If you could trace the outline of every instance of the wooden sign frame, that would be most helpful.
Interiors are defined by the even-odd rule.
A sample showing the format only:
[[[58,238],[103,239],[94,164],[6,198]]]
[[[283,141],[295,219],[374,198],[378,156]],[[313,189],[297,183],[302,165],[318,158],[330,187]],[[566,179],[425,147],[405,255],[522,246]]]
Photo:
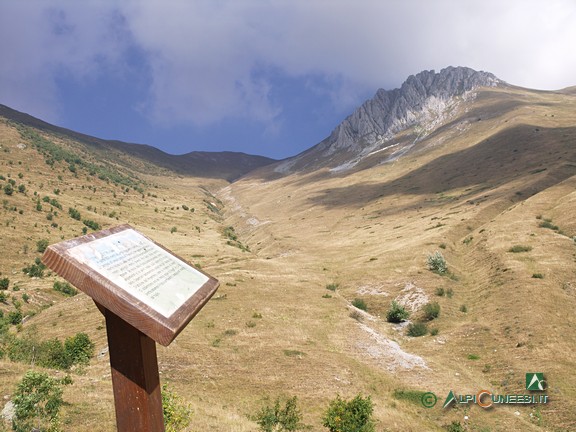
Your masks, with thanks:
[[[49,246],[43,256],[42,261],[55,272],[92,298],[101,309],[103,308],[113,313],[161,345],[168,346],[209,300],[217,290],[219,283],[216,279],[208,275],[157,243],[135,230],[129,224],[122,225]],[[154,300],[147,301],[138,297],[122,286],[123,279],[111,280],[89,260],[79,259],[76,252],[85,247],[89,248],[91,242],[106,242],[123,236],[136,238],[156,254],[150,258],[155,260],[158,255],[163,262],[181,266],[191,274],[196,273],[205,282],[198,286],[190,297],[180,301],[171,313],[161,312],[161,307],[155,307]],[[158,293],[163,296],[171,293]],[[160,266],[157,271],[163,271]]]

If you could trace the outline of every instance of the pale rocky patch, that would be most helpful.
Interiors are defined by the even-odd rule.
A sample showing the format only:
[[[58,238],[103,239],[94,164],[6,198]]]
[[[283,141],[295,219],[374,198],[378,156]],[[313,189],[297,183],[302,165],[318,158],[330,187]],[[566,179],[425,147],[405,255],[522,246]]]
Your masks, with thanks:
[[[358,323],[359,328],[362,329],[366,336],[360,337],[356,343],[356,347],[360,350],[367,356],[375,360],[380,366],[385,368],[390,371],[395,371],[399,369],[410,370],[416,368],[428,369],[426,362],[422,357],[404,351],[397,342],[391,340],[370,327],[362,323]]]

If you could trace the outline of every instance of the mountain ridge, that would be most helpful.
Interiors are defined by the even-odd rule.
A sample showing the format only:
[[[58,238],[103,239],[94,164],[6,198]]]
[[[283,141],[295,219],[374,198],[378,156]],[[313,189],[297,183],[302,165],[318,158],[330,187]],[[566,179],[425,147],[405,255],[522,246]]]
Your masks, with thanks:
[[[332,131],[328,137],[315,146],[278,164],[274,170],[278,173],[287,173],[293,171],[315,169],[325,166],[334,171],[344,171],[352,168],[373,152],[383,150],[391,146],[395,135],[412,127],[421,126],[421,130],[416,130],[415,141],[433,130],[450,117],[450,111],[454,111],[461,101],[466,101],[474,97],[474,91],[481,87],[493,87],[507,85],[491,73],[470,69],[466,67],[446,67],[438,73],[431,69],[408,77],[401,87],[391,90],[378,89],[373,98],[366,101]]]
[[[257,168],[276,162],[275,160],[267,157],[237,152],[226,151],[218,152],[194,151],[179,155],[170,154],[150,145],[144,144],[129,143],[117,140],[108,140],[95,137],[51,124],[42,120],[4,105],[0,104],[0,117],[4,117],[12,121],[36,128],[43,131],[66,136],[98,150],[121,152],[158,166],[175,172],[179,174],[211,178],[222,178],[228,181],[233,181],[240,177]]]

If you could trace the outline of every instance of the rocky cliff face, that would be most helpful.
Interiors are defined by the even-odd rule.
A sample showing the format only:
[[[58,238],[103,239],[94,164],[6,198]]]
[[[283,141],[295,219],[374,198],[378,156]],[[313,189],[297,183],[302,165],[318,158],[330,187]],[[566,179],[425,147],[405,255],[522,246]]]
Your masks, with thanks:
[[[425,135],[449,118],[450,114],[458,104],[472,96],[472,92],[479,87],[493,87],[504,83],[492,74],[485,72],[480,72],[464,67],[448,67],[437,73],[433,71],[425,71],[409,77],[399,89],[389,90],[380,89],[373,98],[367,101],[337,127],[330,136],[313,148],[280,164],[275,171],[285,172],[295,169],[318,167],[319,162],[337,171],[353,167],[367,155],[385,148],[395,135],[411,127],[417,126],[419,136]]]

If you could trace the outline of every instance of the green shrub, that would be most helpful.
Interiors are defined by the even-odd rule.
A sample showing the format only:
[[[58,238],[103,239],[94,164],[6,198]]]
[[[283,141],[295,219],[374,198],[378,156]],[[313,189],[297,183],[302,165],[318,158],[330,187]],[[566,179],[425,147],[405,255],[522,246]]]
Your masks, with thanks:
[[[544,228],[550,229],[558,232],[559,228],[557,225],[552,224],[552,220],[550,219],[544,219],[543,221],[539,223],[539,227]]]
[[[430,335],[433,336],[437,335],[439,333],[439,329],[435,327],[430,330]]]
[[[53,285],[53,289],[65,295],[70,297],[75,296],[78,292],[78,290],[70,285],[69,283],[65,282],[63,282],[55,281]]]
[[[356,298],[352,301],[352,305],[355,307],[364,311],[367,311],[367,306],[366,302],[362,299],[358,298]]]
[[[162,403],[165,428],[165,432],[178,432],[183,430],[190,424],[193,411],[189,405],[184,404],[181,397],[174,393],[168,384],[162,384]]]
[[[36,258],[34,263],[29,266],[25,267],[22,271],[30,277],[37,277],[42,278],[44,275],[45,265],[41,262],[40,258]]]
[[[466,428],[465,427],[461,425],[461,423],[457,421],[453,421],[451,424],[446,426],[446,428],[447,432],[465,432],[466,430]]]
[[[444,288],[440,287],[438,289],[437,287],[435,294],[436,292],[436,295],[441,297],[445,295],[445,291]]]
[[[66,339],[64,346],[66,352],[72,364],[88,364],[90,359],[94,354],[95,345],[94,344],[86,333],[82,333],[82,332]]]
[[[273,406],[265,406],[257,413],[254,419],[260,427],[260,430],[264,432],[287,431],[295,431],[303,428],[301,421],[301,414],[297,406],[297,398],[295,395],[294,397],[287,399],[284,404],[281,403],[280,398],[277,398]]]
[[[4,187],[3,189],[5,194],[8,195],[12,195],[14,191],[13,186],[9,183],[7,183]]]
[[[55,338],[44,341],[40,344],[39,349],[35,350],[36,352],[32,354],[37,359],[37,363],[41,366],[48,368],[63,370],[67,370],[72,366],[73,362],[69,354],[60,340]]]
[[[40,253],[44,253],[47,248],[49,244],[49,241],[46,239],[40,239],[42,240],[38,240],[36,244],[37,246],[37,251]]]
[[[0,290],[7,290],[9,286],[10,281],[9,278],[5,278],[7,277],[0,279]]]
[[[530,246],[518,245],[514,245],[507,251],[510,252],[515,253],[528,252],[532,250],[532,247]]]
[[[417,337],[421,336],[426,335],[428,331],[427,327],[425,323],[412,323],[408,326],[407,331],[407,335],[413,337]]]
[[[236,233],[234,227],[230,226],[228,226],[224,228],[224,232],[223,232],[225,237],[233,241],[237,241],[238,238]]]
[[[63,403],[62,395],[63,393],[62,386],[70,384],[73,382],[69,376],[59,380],[51,377],[45,372],[28,371],[18,385],[13,397],[13,401],[15,410],[15,415],[13,421],[13,430],[17,432],[30,432],[31,430],[54,431],[59,430],[58,425],[58,417],[60,409]]]
[[[424,307],[423,312],[424,310],[424,315],[425,319],[430,321],[431,320],[438,318],[440,314],[440,306],[438,302],[430,302],[432,303],[427,303]]]
[[[10,311],[8,314],[8,322],[13,325],[16,325],[21,323],[23,318],[23,314],[20,310],[16,310],[14,311]]]
[[[454,293],[453,289],[451,287],[446,290],[446,295],[448,298],[452,298]]]
[[[434,272],[442,275],[447,272],[447,265],[445,260],[441,252],[437,251],[427,257],[427,264],[429,269]]]
[[[98,223],[90,219],[85,219],[81,222],[83,222],[83,224],[92,229],[95,231],[99,230],[101,227]]]
[[[189,209],[190,208],[186,205],[183,205],[181,206],[183,210],[188,211]]]
[[[395,389],[392,395],[395,399],[407,401],[412,403],[418,406],[422,406],[422,396],[427,392],[417,390],[413,390]]]
[[[356,397],[349,401],[341,399],[339,395],[331,401],[327,410],[323,418],[323,426],[327,427],[330,432],[372,432],[375,430],[374,421],[372,420],[373,406],[370,396],[363,398],[359,393]]]
[[[460,311],[464,313],[468,312],[467,311],[467,306],[464,304],[460,306]]]
[[[393,323],[399,323],[406,320],[410,314],[403,306],[399,305],[396,301],[392,301],[386,317],[388,322]]]
[[[177,227],[173,226],[170,231],[170,233],[174,233],[177,232]]]
[[[80,221],[81,219],[81,215],[79,211],[77,209],[73,208],[70,207],[68,211],[69,215],[74,219]]]
[[[545,276],[541,273],[533,273],[532,278],[543,279],[544,277]]]
[[[339,283],[331,283],[326,285],[326,289],[332,291],[336,291],[339,287]]]

